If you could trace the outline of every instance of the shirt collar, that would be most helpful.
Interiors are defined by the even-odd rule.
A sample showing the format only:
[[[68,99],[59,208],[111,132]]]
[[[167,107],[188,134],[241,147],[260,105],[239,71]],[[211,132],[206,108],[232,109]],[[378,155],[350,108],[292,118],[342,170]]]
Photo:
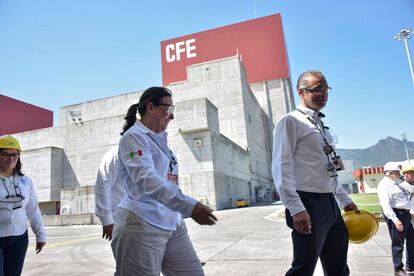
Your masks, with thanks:
[[[296,109],[302,111],[300,112],[306,113],[304,114],[314,119],[320,119],[326,117],[324,116],[326,115],[319,111],[319,113],[318,113],[313,110],[302,105],[298,105],[297,104]]]
[[[137,120],[134,125],[140,130],[138,131],[144,132],[142,133],[146,133],[153,132],[148,128],[139,120]]]
[[[167,132],[156,133],[154,132],[143,124],[140,120],[137,120],[134,125],[138,128],[138,130],[145,134],[149,134],[148,133],[152,135],[158,136],[162,138],[168,137],[167,136]]]

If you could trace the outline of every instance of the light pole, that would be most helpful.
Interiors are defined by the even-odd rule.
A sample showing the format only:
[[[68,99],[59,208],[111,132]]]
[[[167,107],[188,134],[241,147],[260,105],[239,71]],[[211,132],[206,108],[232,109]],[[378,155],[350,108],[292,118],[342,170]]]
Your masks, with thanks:
[[[394,36],[394,39],[399,41],[403,40],[405,45],[406,50],[409,63],[410,71],[413,83],[414,85],[414,73],[411,58],[408,42],[407,40],[412,38],[413,34],[412,30],[408,28],[407,29],[403,29],[398,33]]]
[[[410,161],[410,160],[407,147],[406,143],[407,139],[406,137],[406,133],[403,133],[401,136],[405,147],[406,155],[408,163],[409,168],[411,166]]]

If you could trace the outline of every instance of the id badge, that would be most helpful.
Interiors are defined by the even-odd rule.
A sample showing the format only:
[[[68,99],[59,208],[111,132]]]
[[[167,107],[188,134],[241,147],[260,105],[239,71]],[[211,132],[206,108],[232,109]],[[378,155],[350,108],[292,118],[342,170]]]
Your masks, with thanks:
[[[178,185],[178,176],[177,174],[169,173],[168,172],[167,177],[168,180],[171,184]]]

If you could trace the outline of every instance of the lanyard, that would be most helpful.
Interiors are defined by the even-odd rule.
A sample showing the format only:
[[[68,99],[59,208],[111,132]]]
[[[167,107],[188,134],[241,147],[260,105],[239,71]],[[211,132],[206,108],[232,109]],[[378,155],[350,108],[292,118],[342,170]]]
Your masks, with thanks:
[[[337,156],[335,151],[334,149],[329,143],[327,139],[325,131],[325,127],[322,121],[319,119],[320,124],[321,122],[322,128],[321,130],[320,126],[312,119],[311,119],[309,115],[308,115],[304,112],[302,110],[296,109],[296,110],[306,116],[307,119],[315,126],[322,136],[323,140],[325,144],[323,148],[326,155],[328,155],[333,152],[334,156]]]
[[[17,182],[15,176],[13,176],[13,180],[12,184],[14,188],[15,192],[13,195],[8,189],[4,178],[2,178],[3,185],[7,193],[7,196],[5,197],[6,201],[0,200],[0,202],[7,203],[12,203],[13,205],[13,210],[20,208],[22,205],[20,204],[19,206],[19,204],[15,206],[15,203],[19,203],[23,201],[25,198],[22,194],[21,190],[19,186],[19,180],[17,175]]]
[[[322,126],[322,128],[308,115],[304,112],[302,110],[296,109],[297,111],[301,113],[317,128],[321,135],[325,144],[323,147],[323,150],[326,156],[329,163],[329,168],[328,170],[330,173],[332,168],[335,175],[331,175],[331,177],[334,176],[335,178],[334,190],[333,194],[336,195],[337,185],[338,184],[337,177],[337,168],[332,164],[333,160],[341,159],[337,156],[337,155],[333,147],[329,144],[327,140],[325,131],[325,127],[322,121],[318,118]]]
[[[147,134],[148,136],[157,146],[168,158],[170,160],[169,167],[171,173],[173,170],[173,165],[174,167],[177,163],[176,159],[175,159],[171,150],[170,149],[170,154],[167,153],[155,140],[148,132]]]
[[[412,194],[410,194],[407,190],[402,187],[401,187],[399,183],[395,182],[394,184],[398,186],[398,187],[403,193],[407,200],[411,200],[412,196]]]

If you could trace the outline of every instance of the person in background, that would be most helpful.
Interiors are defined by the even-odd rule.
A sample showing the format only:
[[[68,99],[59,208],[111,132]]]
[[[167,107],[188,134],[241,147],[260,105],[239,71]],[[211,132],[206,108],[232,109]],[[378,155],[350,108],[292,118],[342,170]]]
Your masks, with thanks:
[[[119,176],[123,181],[126,194],[120,203],[116,214],[113,238],[111,245],[116,261],[116,270],[117,276],[137,275],[158,276],[162,272],[164,276],[176,275],[185,276],[193,276],[204,275],[203,269],[188,235],[185,223],[182,216],[190,216],[198,223],[202,225],[213,225],[217,220],[209,207],[182,193],[178,181],[178,161],[168,146],[166,130],[170,121],[174,118],[174,107],[171,91],[163,87],[151,87],[144,91],[138,103],[131,106],[128,111],[119,146]],[[138,112],[140,116],[140,121],[136,117]]]
[[[18,140],[12,136],[8,135],[0,136],[0,275],[9,276],[17,276],[21,274],[29,241],[28,236],[27,221],[29,220],[32,229],[36,236],[36,253],[39,253],[46,244],[46,235],[33,184],[30,178],[26,176],[22,173],[22,164],[20,160],[20,154],[23,152]]]
[[[119,178],[118,179],[117,166],[119,161],[118,154],[118,146],[115,146],[106,152],[101,161],[95,184],[95,212],[102,224],[102,237],[110,241],[112,240],[112,234],[114,226],[114,216],[118,205],[125,194],[122,184]]]
[[[325,116],[320,111],[327,103],[330,89],[324,75],[318,71],[306,71],[300,75],[297,84],[297,89],[301,104],[293,111],[282,117],[275,126],[273,134],[272,175],[282,202],[286,208],[285,212],[287,225],[292,229],[293,253],[293,259],[291,267],[285,275],[312,276],[319,257],[325,274],[339,276],[349,275],[349,269],[347,263],[348,241],[348,233],[339,209],[337,200],[345,211],[358,211],[357,207],[342,187],[337,181],[337,171],[344,169],[341,159],[336,155],[333,138],[328,129],[321,120]]]
[[[410,192],[411,202],[411,211],[410,209],[412,225],[414,226],[414,167],[410,167],[403,169],[401,172],[404,178],[404,182],[401,183],[401,186],[405,189]]]
[[[395,275],[407,275],[407,273],[414,276],[414,230],[411,221],[410,211],[411,207],[410,192],[401,186],[400,179],[400,166],[393,162],[387,162],[384,167],[384,178],[378,183],[377,192],[379,199],[388,228],[391,240],[392,257]],[[404,241],[406,244],[406,262],[405,271],[402,260],[402,256],[404,249]]]

